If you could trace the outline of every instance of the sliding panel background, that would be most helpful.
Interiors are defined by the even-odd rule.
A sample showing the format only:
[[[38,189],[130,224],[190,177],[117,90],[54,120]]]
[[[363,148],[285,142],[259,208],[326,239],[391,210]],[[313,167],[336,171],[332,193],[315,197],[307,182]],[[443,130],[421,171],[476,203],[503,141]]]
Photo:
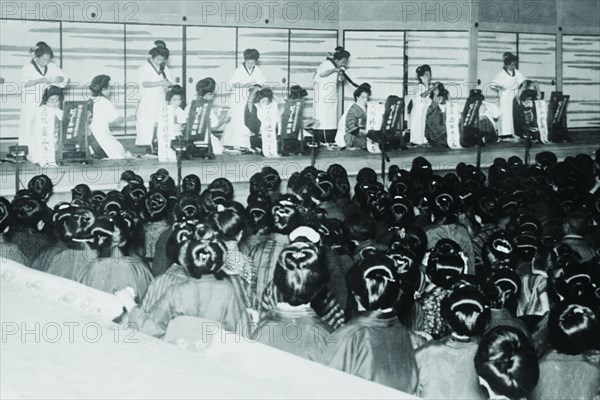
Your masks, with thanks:
[[[498,101],[498,93],[490,88],[493,84],[493,80],[495,76],[503,67],[503,53],[508,52],[517,53],[517,33],[492,32],[478,31],[478,61],[477,70],[478,78],[481,82],[479,87],[482,91],[486,99],[490,101]]]
[[[518,34],[519,50],[519,71],[523,73],[527,78],[538,82],[540,91],[544,92],[544,98],[549,100],[551,92],[556,90],[556,36],[547,34]]]

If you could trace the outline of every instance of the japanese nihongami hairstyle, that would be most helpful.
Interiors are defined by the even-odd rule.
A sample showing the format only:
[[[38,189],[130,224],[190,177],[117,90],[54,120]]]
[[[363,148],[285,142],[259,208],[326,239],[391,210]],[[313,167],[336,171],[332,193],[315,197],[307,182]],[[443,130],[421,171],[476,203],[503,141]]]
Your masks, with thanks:
[[[270,211],[271,208],[270,201],[266,198],[250,195],[248,199],[248,204],[246,209],[248,230],[250,234],[266,234],[272,232],[273,228],[273,217]]]
[[[263,99],[267,98],[269,103],[273,102],[274,95],[272,89],[268,88],[262,88],[258,93],[255,99],[255,102],[259,102]]]
[[[165,42],[161,40],[158,40],[154,42],[155,47],[150,50],[149,53],[152,58],[154,58],[158,56],[163,57],[165,60],[169,58],[170,53],[167,47]]]
[[[136,223],[132,217],[126,213],[120,213],[111,217],[101,216],[97,218],[91,229],[92,240],[89,246],[97,251],[99,257],[110,257],[108,249],[118,246],[124,255],[129,255],[129,250],[133,237],[132,233],[136,231]]]
[[[420,66],[416,69],[416,73],[419,80],[419,82],[423,83],[421,78],[428,70],[431,74],[432,70],[431,67],[429,65],[425,64]]]
[[[322,264],[319,255],[319,251],[316,245],[302,239],[297,240],[284,247],[279,256],[274,273],[273,281],[280,295],[280,300],[285,302],[293,306],[297,306],[310,303],[319,291],[327,281],[327,271]]]
[[[216,89],[216,83],[214,79],[209,77],[201,79],[197,82],[196,87],[196,92],[198,96],[202,97],[206,95],[207,94],[214,93]]]
[[[206,240],[191,240],[186,246],[184,265],[192,278],[199,279],[204,275],[213,274],[218,279],[223,279],[226,275],[222,270],[224,255],[226,252],[225,245],[218,239],[213,238]]]
[[[183,100],[185,93],[184,89],[179,85],[174,85],[170,87],[169,88],[165,94],[165,101],[170,102],[173,97],[176,96],[180,96],[182,100]]]
[[[346,277],[349,299],[349,304],[355,303],[358,311],[366,310],[371,311],[380,309],[383,310],[393,307],[400,293],[400,284],[397,275],[394,271],[395,267],[394,261],[381,252],[376,251],[367,255],[359,264],[355,264],[348,272]]]
[[[12,205],[14,216],[14,221],[13,228],[21,230],[28,230],[41,232],[50,217],[47,209],[41,201],[35,198],[20,198],[12,201]]]
[[[353,94],[355,102],[363,93],[367,93],[369,97],[370,96],[372,95],[371,86],[371,85],[367,83],[363,83],[356,88]]]
[[[243,53],[244,60],[249,60],[258,61],[260,54],[258,50],[254,49],[245,49]]]
[[[163,192],[159,190],[153,189],[146,195],[144,203],[144,214],[147,221],[152,222],[160,221],[166,219],[168,214],[168,201],[167,197]]]
[[[45,175],[37,175],[32,178],[28,183],[28,190],[32,193],[34,197],[43,202],[46,202],[51,195],[53,191],[53,184],[49,177]]]
[[[508,66],[514,62],[518,62],[518,56],[510,52],[505,52],[503,55],[503,60],[504,66]]]
[[[213,229],[217,232],[223,241],[237,241],[244,228],[244,219],[240,213],[230,207],[223,210],[211,213],[208,217],[208,222]]]
[[[490,313],[488,305],[488,301],[484,294],[475,286],[464,284],[455,288],[450,295],[442,300],[441,307],[441,314],[456,334],[471,337],[481,335],[484,331],[490,317]]]
[[[195,196],[199,196],[201,191],[201,180],[196,174],[191,174],[183,177],[181,189],[183,194]]]
[[[33,53],[33,55],[37,58],[39,58],[45,55],[49,55],[50,59],[54,57],[51,47],[44,42],[42,41],[41,41],[36,43],[36,45],[32,48],[30,48],[29,53]]]
[[[93,78],[89,88],[91,92],[93,97],[102,96],[102,91],[108,88],[111,78],[107,75],[98,75]]]
[[[509,268],[501,268],[492,271],[488,278],[483,286],[483,289],[487,297],[491,301],[491,306],[498,309],[505,308],[513,314],[516,312],[521,291],[521,280],[518,274]]]
[[[189,221],[180,221],[182,222],[177,222],[173,225],[171,234],[167,240],[166,253],[167,259],[172,263],[177,263],[183,267],[185,264],[185,247],[189,241],[193,239],[195,228],[195,222]]]
[[[71,240],[73,234],[70,229],[69,221],[73,216],[74,211],[78,208],[73,206],[69,203],[58,203],[54,208],[52,218],[54,235],[64,243],[69,243]]]
[[[0,235],[5,234],[9,231],[12,226],[14,222],[14,214],[12,210],[12,207],[9,201],[4,197],[0,195]]]
[[[61,106],[62,105],[64,98],[63,90],[59,87],[57,86],[51,85],[45,89],[43,94],[42,96],[41,105],[45,105],[47,104],[50,97],[54,96],[58,96],[58,102]]]
[[[484,386],[488,386],[493,393],[489,393],[490,397],[497,395],[505,396],[511,399],[524,399],[535,387],[539,379],[539,365],[537,356],[532,345],[524,334],[514,327],[506,326],[498,326],[485,334],[481,340],[474,358],[475,369],[480,379],[484,381]]]
[[[342,47],[343,46],[339,46],[337,47],[336,47],[334,52],[333,57],[335,60],[349,59],[351,56],[350,52],[349,52]]]
[[[437,286],[445,288],[450,288],[455,279],[465,272],[466,262],[460,246],[455,242],[449,239],[440,239],[431,252],[427,261],[426,271],[432,282]]]
[[[550,343],[555,350],[560,353],[574,355],[584,354],[589,351],[596,350],[600,350],[600,316],[597,307],[591,305],[572,303],[564,301],[558,304],[551,309],[548,322]]]

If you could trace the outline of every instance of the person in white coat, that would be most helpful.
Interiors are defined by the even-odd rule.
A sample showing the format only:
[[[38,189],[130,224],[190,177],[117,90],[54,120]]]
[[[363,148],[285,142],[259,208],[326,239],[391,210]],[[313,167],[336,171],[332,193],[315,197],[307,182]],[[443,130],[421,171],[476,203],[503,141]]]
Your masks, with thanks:
[[[230,95],[229,102],[231,121],[225,126],[221,142],[225,146],[233,147],[234,149],[245,150],[252,152],[250,142],[251,133],[245,124],[245,110],[249,96],[249,88],[257,84],[264,85],[266,81],[262,71],[256,64],[261,54],[255,49],[246,49],[244,52],[244,63],[237,68],[228,84],[234,89]]]
[[[345,82],[345,76],[344,72],[350,58],[351,54],[342,47],[337,46],[332,57],[328,57],[320,64],[315,73],[313,78],[314,86],[314,93],[313,106],[315,123],[313,133],[315,136],[315,141],[327,144],[334,143],[338,126],[338,105],[339,101],[338,90],[338,84]]]
[[[122,122],[134,118],[134,115],[127,119],[121,117],[113,104],[109,99],[111,95],[110,76],[106,75],[98,75],[91,81],[90,90],[92,93],[92,120],[90,126],[91,132],[96,143],[92,147],[94,153],[94,157],[98,158],[119,159],[129,159],[133,158],[130,152],[126,150],[122,144],[111,134],[110,128],[110,124]]]
[[[41,103],[44,91],[48,86],[52,85],[64,88],[70,79],[59,66],[52,62],[53,54],[51,47],[44,42],[38,42],[30,51],[34,56],[31,61],[24,65],[21,72],[21,101],[22,105],[21,109],[18,142],[19,146],[31,146],[33,143],[32,125],[35,117],[35,112]]]
[[[505,52],[503,56],[504,67],[498,73],[494,78],[491,88],[497,91],[499,96],[499,102],[500,114],[498,122],[498,135],[500,139],[509,139],[515,137],[513,117],[513,101],[519,89],[519,85],[527,79],[522,73],[517,70],[518,57],[510,52]]]
[[[153,139],[159,115],[157,110],[166,106],[165,91],[173,85],[169,68],[165,64],[169,56],[169,51],[164,41],[156,40],[154,48],[149,51],[150,56],[138,69],[137,74],[140,96],[136,112],[136,146],[144,146],[147,153],[154,153],[156,149],[152,148]]]

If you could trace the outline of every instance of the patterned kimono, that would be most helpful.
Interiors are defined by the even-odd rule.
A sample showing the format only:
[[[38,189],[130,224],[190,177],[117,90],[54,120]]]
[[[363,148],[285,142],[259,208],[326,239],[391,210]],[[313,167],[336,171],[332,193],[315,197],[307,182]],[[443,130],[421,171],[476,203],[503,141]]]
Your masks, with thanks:
[[[324,364],[357,376],[412,394],[417,391],[418,376],[417,365],[409,331],[399,321],[394,313],[385,313],[379,310],[364,313],[352,319],[349,323],[332,334],[328,339],[328,343],[320,361]]]
[[[173,264],[165,273],[159,276],[151,282],[142,300],[140,307],[146,311],[150,310],[159,299],[173,286],[177,286],[185,282],[190,278],[186,268],[178,264]]]
[[[342,117],[339,123],[336,138],[336,144],[340,147],[348,147],[362,149],[366,148],[367,141],[365,136],[359,134],[360,128],[365,126],[366,120],[366,111],[362,106],[357,103],[353,103],[346,113]]]
[[[429,143],[434,146],[447,146],[447,138],[445,110],[445,105],[436,103],[434,102],[428,107],[426,115],[425,136]]]

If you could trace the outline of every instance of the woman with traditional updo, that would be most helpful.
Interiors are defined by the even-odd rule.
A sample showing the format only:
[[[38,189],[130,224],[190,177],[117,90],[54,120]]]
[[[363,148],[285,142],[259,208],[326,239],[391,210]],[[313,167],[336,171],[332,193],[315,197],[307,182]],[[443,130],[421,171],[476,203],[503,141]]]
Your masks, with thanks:
[[[411,394],[416,392],[418,379],[415,355],[408,329],[401,324],[393,308],[394,304],[398,298],[400,287],[398,276],[394,272],[394,262],[383,253],[376,252],[368,256],[361,262],[351,268],[346,277],[350,301],[354,303],[358,312],[346,325],[332,334],[328,340],[328,344],[321,358],[322,363],[355,375]]]
[[[537,400],[552,398],[561,399],[591,399],[599,393],[600,389],[600,315],[596,306],[565,301],[558,304],[550,311],[549,320],[549,338],[551,347],[540,360],[540,381],[530,398]]]
[[[229,277],[222,269],[225,251],[225,246],[219,239],[195,239],[185,244],[186,248],[184,263],[189,275],[188,279],[180,285],[176,285],[168,288],[165,293],[147,312],[138,307],[133,307],[120,321],[137,324],[141,332],[157,337],[161,337],[165,334],[167,327],[172,319],[178,316],[191,316],[204,318],[221,323],[226,331],[248,334],[250,321],[243,296],[234,285]]]
[[[42,100],[44,91],[51,85],[64,88],[69,79],[62,69],[52,62],[54,55],[51,47],[41,40],[30,50],[34,57],[26,64],[22,68],[20,81],[22,85],[21,90],[21,102],[22,104],[19,129],[18,144],[22,146],[31,146],[36,145],[31,129],[36,109]]]
[[[366,149],[367,142],[366,133],[366,116],[367,104],[371,95],[371,86],[367,83],[363,83],[355,90],[353,94],[355,101],[341,118],[339,123],[336,135],[336,144],[341,148],[346,148],[349,150],[355,150]]]
[[[527,79],[522,73],[517,70],[518,56],[510,52],[503,53],[503,67],[494,78],[491,84],[492,89],[498,92],[499,100],[499,106],[501,114],[498,121],[498,136],[501,138],[511,138],[515,135],[514,131],[513,112],[513,101],[519,90],[519,85]]]
[[[256,65],[260,55],[259,51],[255,49],[245,49],[243,55],[245,60],[235,71],[228,84],[233,88],[229,99],[230,113],[231,121],[225,126],[221,142],[223,145],[246,151],[251,151],[250,138],[252,134],[245,124],[245,111],[249,95],[249,89],[255,85],[264,85],[266,80],[261,69]]]
[[[425,136],[426,121],[427,111],[432,101],[430,96],[438,86],[438,83],[432,83],[432,71],[430,66],[425,64],[418,67],[416,72],[419,82],[416,86],[416,89],[412,97],[407,103],[407,110],[410,132],[410,140],[413,145],[422,145],[427,144],[427,140]]]
[[[111,78],[107,75],[98,75],[93,79],[89,88],[92,95],[92,120],[90,126],[91,132],[95,141],[91,146],[93,151],[93,156],[97,158],[120,159],[129,159],[133,158],[130,152],[126,150],[122,144],[113,136],[110,130],[110,124],[119,123],[133,118],[126,118],[120,117],[117,110],[110,100],[112,93],[112,89],[110,85]]]
[[[136,222],[131,216],[124,213],[119,213],[110,218],[102,216],[97,218],[91,230],[92,239],[90,245],[97,253],[97,259],[92,262],[82,281],[86,285],[112,294],[128,287],[133,288],[136,295],[142,299],[152,279],[152,275],[148,266],[136,255],[130,251],[136,238]]]
[[[488,390],[488,399],[506,399],[515,400],[528,398],[530,394],[537,384],[539,377],[539,364],[534,348],[525,335],[517,329],[509,326],[498,326],[484,335],[479,344],[474,360],[476,370],[479,377],[479,382]]]
[[[155,46],[149,52],[150,57],[137,69],[137,80],[140,92],[140,97],[137,108],[136,115],[137,119],[136,126],[137,133],[135,146],[145,146],[147,153],[152,153],[157,150],[152,148],[152,144],[154,135],[155,127],[158,123],[159,115],[158,111],[166,105],[165,94],[166,89],[173,85],[170,70],[166,65],[170,53],[164,41],[158,40],[154,42]]]
[[[318,249],[312,242],[301,240],[297,240],[284,248],[280,254],[274,274],[275,295],[278,303],[267,313],[262,317],[252,338],[257,341],[311,360],[316,360],[325,346],[326,339],[330,332],[328,325],[323,322],[310,305],[311,302],[326,283],[326,271],[320,259]],[[288,332],[297,331],[299,340],[290,341]]]

